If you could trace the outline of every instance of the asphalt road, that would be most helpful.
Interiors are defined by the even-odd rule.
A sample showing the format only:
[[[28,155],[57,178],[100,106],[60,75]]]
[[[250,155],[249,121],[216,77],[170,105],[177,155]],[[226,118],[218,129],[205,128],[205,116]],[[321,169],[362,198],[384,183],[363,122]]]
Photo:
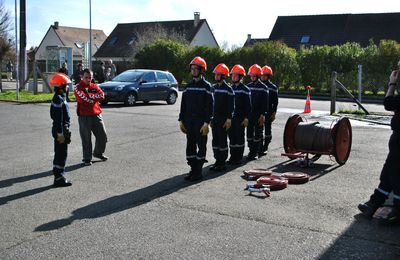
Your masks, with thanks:
[[[104,118],[109,137],[106,153],[110,158],[108,162],[97,162],[88,167],[83,167],[77,118],[73,112],[72,143],[69,147],[67,175],[73,182],[73,187],[55,189],[51,187],[53,179],[51,172],[53,148],[50,132],[49,104],[21,104],[0,102],[0,253],[1,259],[228,259],[400,259],[400,227],[381,227],[375,219],[369,222],[358,215],[357,204],[366,201],[378,182],[379,174],[388,151],[387,144],[391,131],[385,126],[353,121],[353,143],[349,160],[341,168],[330,156],[322,156],[313,168],[303,169],[281,155],[283,130],[288,116],[304,109],[304,100],[281,99],[276,122],[273,126],[273,138],[268,156],[222,173],[212,173],[207,170],[213,161],[210,139],[207,156],[209,163],[205,165],[205,180],[199,183],[189,184],[182,179],[188,168],[185,161],[185,137],[179,130],[177,120],[179,102],[173,106],[158,102],[128,108],[114,103],[104,108]],[[251,196],[244,189],[247,182],[240,177],[243,170],[263,167],[278,173],[289,171],[303,171],[312,175],[311,181],[302,185],[291,185],[285,190],[272,192],[271,197]],[[312,102],[313,113],[307,118],[329,125],[335,118],[325,116],[329,108],[329,102]]]

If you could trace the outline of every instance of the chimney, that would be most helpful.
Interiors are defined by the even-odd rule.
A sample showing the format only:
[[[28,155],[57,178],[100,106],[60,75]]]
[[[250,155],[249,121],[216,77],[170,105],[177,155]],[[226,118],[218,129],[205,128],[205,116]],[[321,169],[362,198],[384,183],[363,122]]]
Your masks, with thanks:
[[[200,21],[200,12],[194,12],[194,27],[197,27]]]
[[[59,25],[59,22],[57,21],[55,21],[53,27],[54,29],[58,29]]]
[[[247,37],[247,41],[250,41],[251,39],[251,34],[248,34]]]

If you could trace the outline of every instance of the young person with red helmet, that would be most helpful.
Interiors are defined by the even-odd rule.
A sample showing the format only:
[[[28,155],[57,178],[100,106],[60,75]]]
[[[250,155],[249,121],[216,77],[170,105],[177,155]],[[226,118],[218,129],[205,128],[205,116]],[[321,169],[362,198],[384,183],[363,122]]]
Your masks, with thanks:
[[[247,130],[247,134],[248,146],[250,151],[247,157],[248,160],[255,160],[257,155],[260,157],[264,154],[260,152],[260,148],[262,139],[263,131],[263,127],[265,123],[265,116],[268,108],[269,98],[269,94],[267,86],[263,84],[260,80],[262,73],[262,68],[258,64],[254,64],[249,68],[248,73],[250,77],[251,82],[247,85],[251,92],[251,96],[252,110],[250,114],[249,123]]]
[[[251,108],[251,101],[250,90],[247,86],[243,84],[243,78],[246,74],[245,69],[240,65],[238,64],[232,67],[231,72],[232,88],[234,92],[235,102],[234,100],[235,105],[231,128],[229,132],[229,139],[230,157],[227,163],[230,164],[237,165],[241,163],[243,156],[245,145],[245,129],[248,125]]]
[[[105,162],[108,158],[104,153],[106,148],[107,136],[103,119],[101,114],[102,112],[99,102],[104,99],[104,93],[96,84],[92,83],[93,73],[90,69],[85,69],[83,73],[83,77],[79,84],[76,85],[74,89],[74,94],[77,101],[77,110],[80,134],[82,142],[83,156],[83,163],[87,166],[92,165],[92,156],[100,159]],[[96,139],[95,146],[92,155],[92,144],[91,137],[92,131]]]
[[[183,91],[179,116],[180,130],[186,134],[187,143],[186,144],[186,154],[187,162],[191,168],[190,172],[185,178],[185,180],[192,181],[197,181],[202,179],[202,168],[205,161],[206,155],[207,135],[209,131],[209,125],[212,118],[213,106],[213,101],[212,88],[210,83],[206,81],[203,75],[207,68],[206,62],[202,57],[196,56],[190,63],[190,69],[193,80],[188,83],[184,91]]]
[[[225,80],[229,75],[229,68],[223,63],[219,63],[214,70],[216,84],[213,85],[214,97],[213,117],[211,122],[212,130],[212,144],[214,155],[216,160],[215,164],[209,170],[216,171],[222,171],[226,170],[226,162],[228,155],[228,146],[227,139],[228,131],[231,127],[234,108],[234,93],[231,87],[227,84]]]
[[[268,87],[269,93],[269,106],[266,115],[265,126],[264,124],[265,130],[265,135],[261,145],[261,152],[263,153],[267,152],[270,143],[272,139],[272,123],[275,119],[278,105],[278,87],[273,83],[271,81],[273,74],[272,68],[266,65],[262,69],[261,81]]]
[[[53,122],[52,131],[52,135],[54,139],[54,150],[53,169],[54,181],[53,186],[58,187],[63,187],[70,186],[73,184],[65,178],[64,173],[68,152],[68,145],[71,140],[71,135],[69,130],[70,124],[70,114],[68,105],[65,94],[69,83],[71,83],[70,79],[64,73],[54,73],[50,79],[50,85],[54,90],[54,95],[51,102],[50,111],[50,115]]]

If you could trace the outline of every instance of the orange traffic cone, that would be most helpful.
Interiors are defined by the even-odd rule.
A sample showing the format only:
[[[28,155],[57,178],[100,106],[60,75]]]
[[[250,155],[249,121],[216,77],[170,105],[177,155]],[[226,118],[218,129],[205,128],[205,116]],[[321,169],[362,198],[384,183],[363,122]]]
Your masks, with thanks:
[[[310,91],[311,87],[309,86],[307,86],[306,89],[307,89],[306,102],[304,110],[304,113],[311,113],[311,108],[310,95]]]

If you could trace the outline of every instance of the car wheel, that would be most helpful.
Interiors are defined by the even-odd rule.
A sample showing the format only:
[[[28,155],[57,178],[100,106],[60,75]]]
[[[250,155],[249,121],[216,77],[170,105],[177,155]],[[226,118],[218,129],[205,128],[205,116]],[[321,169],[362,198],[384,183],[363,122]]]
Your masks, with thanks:
[[[132,92],[130,92],[130,94],[129,92],[125,98],[125,101],[124,102],[126,106],[131,106],[135,105],[135,104],[137,100],[136,93]]]
[[[166,102],[171,105],[176,103],[177,98],[177,94],[174,92],[170,92],[168,96]]]

